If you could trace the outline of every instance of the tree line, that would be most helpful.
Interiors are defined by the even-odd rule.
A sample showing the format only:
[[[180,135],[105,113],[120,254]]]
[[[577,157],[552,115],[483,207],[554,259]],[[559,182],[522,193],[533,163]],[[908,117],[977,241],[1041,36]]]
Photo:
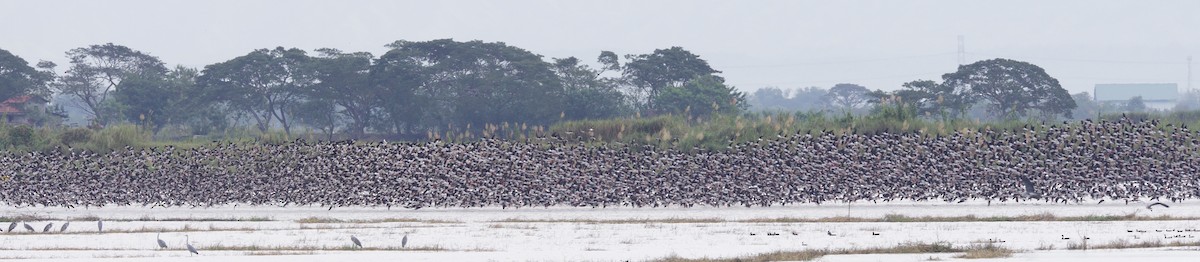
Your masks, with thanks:
[[[253,50],[247,54],[197,69],[180,66],[168,67],[157,56],[112,43],[76,48],[66,52],[71,64],[58,74],[53,63],[43,61],[34,68],[21,58],[0,49],[6,82],[0,82],[0,100],[23,94],[68,96],[81,109],[91,126],[100,127],[115,123],[133,123],[159,130],[168,126],[187,127],[192,133],[203,134],[237,125],[249,126],[264,132],[277,128],[289,134],[304,127],[331,135],[340,132],[356,137],[369,133],[390,134],[422,134],[428,130],[469,130],[502,123],[544,126],[561,120],[602,119],[641,114],[687,113],[700,115],[721,112],[732,113],[746,108],[745,95],[728,85],[704,59],[680,47],[661,48],[648,54],[630,54],[621,56],[609,51],[600,52],[597,61],[603,67],[593,68],[574,57],[546,60],[540,55],[499,42],[438,40],[426,41],[397,41],[387,45],[389,50],[382,55],[325,48],[310,51],[281,47]]]
[[[750,97],[728,84],[704,58],[680,47],[657,49],[650,53],[621,55],[601,50],[595,61],[595,69],[576,57],[546,59],[542,56],[501,42],[439,40],[423,41],[395,41],[383,55],[323,48],[310,51],[281,47],[252,50],[247,54],[201,68],[169,67],[156,56],[111,42],[68,50],[69,65],[60,73],[54,63],[42,61],[34,65],[0,48],[0,100],[23,94],[68,97],[93,127],[130,122],[156,131],[172,127],[194,134],[207,134],[235,127],[249,127],[264,133],[275,129],[289,134],[301,130],[329,135],[341,134],[354,138],[370,135],[420,135],[433,130],[486,130],[498,124],[545,126],[564,120],[603,119],[671,114],[703,117],[715,114],[737,114],[748,110],[751,102],[769,109],[805,111],[818,108],[845,113],[870,113],[897,106],[909,114],[924,117],[961,118],[972,105],[985,104],[999,118],[1039,117],[1043,118],[1070,117],[1077,104],[1056,80],[1035,64],[1005,59],[986,60],[962,66],[939,81],[919,80],[907,83],[899,90],[887,92],[852,84],[839,84],[827,90],[816,88],[800,89],[794,95],[777,88],[763,88]]]

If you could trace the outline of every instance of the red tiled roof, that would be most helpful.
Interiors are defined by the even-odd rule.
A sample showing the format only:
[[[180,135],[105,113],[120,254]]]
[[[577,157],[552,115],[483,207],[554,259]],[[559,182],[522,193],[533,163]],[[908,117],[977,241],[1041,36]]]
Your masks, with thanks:
[[[24,112],[23,111],[8,104],[0,104],[0,114],[6,114],[10,115],[19,114],[23,114]]]
[[[10,98],[6,100],[2,103],[0,103],[0,114],[7,114],[11,115],[18,114],[23,114],[26,112],[20,107],[27,103],[32,99],[36,99],[42,102],[45,100],[38,97],[28,95],[24,95]]]

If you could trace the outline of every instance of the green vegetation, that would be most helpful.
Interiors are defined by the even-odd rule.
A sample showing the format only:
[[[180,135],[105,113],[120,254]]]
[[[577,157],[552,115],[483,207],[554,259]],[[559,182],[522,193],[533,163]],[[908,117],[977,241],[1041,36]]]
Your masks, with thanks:
[[[985,129],[1019,129],[1028,124],[1096,116],[1111,119],[1126,111],[1135,119],[1154,118],[1177,124],[1200,124],[1200,111],[1148,112],[1137,98],[1118,111],[1113,105],[1098,105],[1085,93],[1070,95],[1039,66],[1020,61],[993,58],[962,66],[939,81],[919,80],[906,83],[898,90],[885,92],[850,83],[840,83],[829,89],[810,88],[791,93],[778,88],[764,88],[751,96],[726,83],[719,70],[698,55],[677,46],[621,56],[610,51],[600,51],[597,69],[574,57],[546,59],[535,53],[503,42],[438,40],[422,41],[394,41],[383,55],[323,48],[310,51],[281,47],[259,49],[202,68],[172,67],[151,54],[112,43],[84,46],[67,51],[70,63],[60,75],[49,62],[32,67],[23,59],[0,49],[0,66],[16,70],[0,76],[0,98],[27,95],[50,97],[57,103],[81,105],[74,115],[90,128],[0,126],[0,151],[41,151],[67,147],[102,152],[128,147],[191,147],[215,141],[245,143],[283,144],[297,139],[316,140],[360,139],[472,141],[487,137],[520,140],[554,135],[596,143],[651,144],[655,146],[723,150],[732,143],[775,139],[780,134],[916,132],[931,136]],[[750,113],[752,102],[759,107],[788,111]]]

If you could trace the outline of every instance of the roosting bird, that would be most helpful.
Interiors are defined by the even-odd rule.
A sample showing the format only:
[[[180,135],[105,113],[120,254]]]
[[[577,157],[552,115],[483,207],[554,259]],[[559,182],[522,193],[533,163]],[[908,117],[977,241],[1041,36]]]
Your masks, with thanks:
[[[43,229],[43,231],[44,233],[49,232],[50,228],[51,229],[53,225],[53,223],[48,223]]]
[[[362,248],[362,246],[361,242],[356,236],[352,235],[350,238],[353,244],[359,248]]]
[[[1155,206],[1162,206],[1166,208],[1170,208],[1171,207],[1165,204],[1160,202],[1156,202],[1156,203],[1151,204],[1146,207],[1147,209],[1152,210],[1154,209],[1151,209]]]
[[[98,232],[102,232],[103,226],[103,221],[99,220],[97,222],[97,230]]]
[[[402,239],[402,248],[406,247],[406,245],[408,241],[408,234],[405,234]]]
[[[23,223],[25,229],[26,229],[31,232],[35,232],[34,228],[28,224],[27,223]]]
[[[61,232],[65,232],[70,224],[70,222],[68,221],[61,226],[60,231]]]
[[[17,222],[15,221],[11,223],[10,224],[8,228],[8,232],[12,232],[17,226]]]

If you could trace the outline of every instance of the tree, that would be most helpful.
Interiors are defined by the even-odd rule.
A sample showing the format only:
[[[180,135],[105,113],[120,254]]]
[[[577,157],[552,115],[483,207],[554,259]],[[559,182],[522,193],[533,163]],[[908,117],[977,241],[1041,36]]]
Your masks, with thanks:
[[[1072,116],[1081,119],[1093,117],[1098,117],[1101,111],[1102,105],[1094,101],[1090,93],[1086,92],[1081,92],[1072,95],[1072,98],[1077,106],[1072,112]]]
[[[8,51],[0,49],[0,101],[5,101],[13,97],[29,94],[43,95],[48,98],[49,90],[47,84],[53,80],[53,74],[49,71],[40,71],[30,67],[25,60],[12,54]],[[53,64],[40,64],[51,68]]]
[[[788,100],[789,92],[777,87],[765,87],[757,90],[749,96],[749,102],[752,108],[758,111],[782,111],[789,110]]]
[[[1019,61],[1004,59],[993,59],[960,66],[958,71],[943,76],[944,84],[955,88],[968,89],[975,96],[988,102],[992,111],[1002,117],[1014,118],[1027,116],[1029,111],[1036,110],[1041,113],[1043,117],[1053,117],[1059,115],[1070,118],[1071,112],[1076,106],[1070,95],[1060,85],[1057,79],[1050,76],[1041,68],[1035,65]]]
[[[347,129],[352,137],[357,138],[365,134],[367,127],[371,126],[378,116],[378,108],[380,91],[371,81],[371,62],[373,55],[365,52],[345,53],[339,50],[330,48],[317,49],[318,56],[313,59],[312,67],[316,82],[307,97],[312,101],[300,111],[309,115],[308,123],[315,123],[337,125],[335,121],[312,121],[312,114],[324,117],[337,113],[350,121]],[[315,109],[329,109],[330,112],[322,113],[306,112]],[[329,126],[321,129],[330,132],[337,126]]]
[[[156,133],[168,124],[184,124],[208,106],[203,101],[206,97],[196,84],[196,80],[199,75],[199,71],[193,68],[177,66],[162,76],[142,75],[128,78],[114,91],[116,100],[123,105],[122,115],[130,122],[138,123],[152,127]]]
[[[1126,102],[1125,106],[1125,110],[1131,112],[1143,112],[1147,110],[1147,107],[1142,96],[1136,96],[1131,98]]]
[[[657,106],[656,110],[662,112],[670,112],[680,114],[689,114],[693,116],[706,116],[718,113],[738,113],[748,108],[745,94],[736,90],[734,87],[725,85],[722,79],[714,76],[700,76],[679,87],[671,87],[665,88],[654,98]]]
[[[630,55],[625,57],[631,60],[623,66],[623,75],[628,83],[634,86],[636,90],[645,97],[650,98],[658,97],[658,92],[664,88],[673,87],[679,87],[699,77],[706,76],[712,76],[716,82],[724,82],[721,77],[713,75],[721,72],[713,69],[707,62],[696,55],[677,46],[666,49],[657,49],[652,54]],[[655,108],[653,99],[645,101],[647,108]],[[602,60],[607,57],[602,55]]]
[[[903,89],[893,92],[904,104],[915,106],[919,114],[928,114],[935,113],[943,116],[958,117],[963,117],[969,109],[976,101],[969,88],[960,88],[955,86],[937,82],[930,80],[917,80],[902,84]]]
[[[93,45],[86,47],[73,49],[67,52],[71,65],[62,78],[54,86],[60,92],[77,98],[83,105],[75,105],[85,110],[87,114],[91,116],[94,123],[102,126],[108,123],[110,117],[119,115],[112,112],[103,112],[112,108],[115,104],[108,101],[109,94],[127,79],[134,78],[152,78],[161,77],[167,70],[164,65],[157,57],[119,45],[109,43],[102,45]]]
[[[327,140],[334,140],[333,136],[340,121],[339,115],[335,104],[329,100],[321,99],[313,99],[300,103],[295,117],[298,123],[310,126],[319,130],[325,135]]]
[[[486,43],[481,41],[457,42],[449,39],[420,42],[398,41],[389,45],[392,49],[378,59],[372,69],[374,80],[383,85],[384,94],[385,104],[403,103],[385,108],[393,128],[402,133],[406,127],[423,127],[429,129],[459,129],[470,125],[480,129],[486,124],[506,122],[536,124],[548,124],[563,112],[564,90],[551,65],[529,51],[499,43]]]
[[[871,103],[871,97],[868,95],[871,91],[865,87],[859,85],[842,83],[830,88],[824,100],[825,104],[833,108],[839,108],[845,112],[851,112],[864,108]]]
[[[623,94],[617,87],[618,85],[614,80],[600,77],[601,72],[580,64],[578,59],[570,57],[563,59],[555,59],[554,70],[563,86],[566,99],[564,115],[569,119],[602,119],[616,117],[630,110]]]
[[[291,124],[289,120],[297,104],[302,101],[302,96],[314,83],[313,74],[309,65],[310,60],[305,51],[294,48],[288,49],[278,47],[274,49],[259,49],[228,61],[206,66],[198,80],[203,85],[221,93],[220,97],[233,108],[251,116],[261,132],[267,132],[274,120],[278,120],[285,132],[290,135]]]

